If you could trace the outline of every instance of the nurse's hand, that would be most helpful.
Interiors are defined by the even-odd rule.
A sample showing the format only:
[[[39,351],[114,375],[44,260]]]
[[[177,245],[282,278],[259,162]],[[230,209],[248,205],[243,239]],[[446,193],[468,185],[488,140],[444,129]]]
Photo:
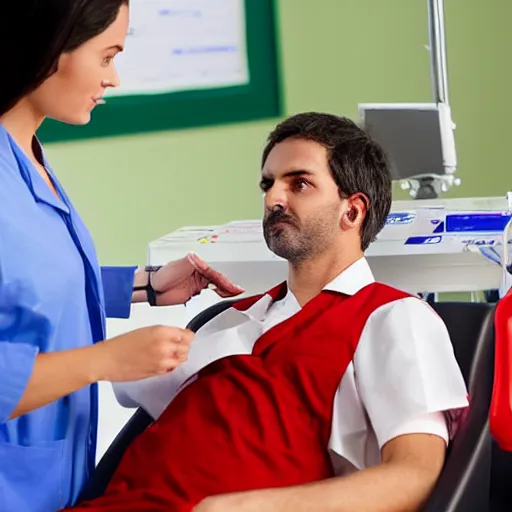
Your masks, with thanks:
[[[97,344],[98,356],[98,380],[114,382],[122,382],[139,380],[145,378],[165,374],[171,371],[187,359],[190,345],[195,334],[190,330],[167,326],[152,326],[135,330]]]
[[[151,273],[151,283],[154,289],[158,292],[156,300],[158,306],[167,306],[185,303],[210,285],[214,285],[213,288],[219,296],[224,298],[236,296],[244,292],[242,288],[234,284],[224,275],[214,270],[204,261],[193,253],[179,260],[173,261],[162,267],[157,271]],[[144,287],[148,279],[148,273],[144,272],[136,278],[136,283],[142,281]]]

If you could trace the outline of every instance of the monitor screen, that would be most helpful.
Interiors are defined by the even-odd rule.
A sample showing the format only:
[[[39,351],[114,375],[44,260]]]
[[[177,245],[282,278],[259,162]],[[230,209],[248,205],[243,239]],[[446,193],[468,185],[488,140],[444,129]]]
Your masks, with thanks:
[[[363,126],[372,138],[382,146],[388,157],[392,166],[393,179],[397,180],[411,178],[415,176],[429,174],[441,175],[445,174],[441,128],[440,113],[436,104],[361,104],[359,108]]]

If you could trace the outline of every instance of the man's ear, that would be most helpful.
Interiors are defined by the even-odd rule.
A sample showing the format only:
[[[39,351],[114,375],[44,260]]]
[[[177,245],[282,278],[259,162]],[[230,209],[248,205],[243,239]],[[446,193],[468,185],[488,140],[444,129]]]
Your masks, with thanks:
[[[341,219],[341,226],[345,229],[353,229],[361,226],[366,216],[369,204],[368,198],[363,193],[357,193],[348,197],[347,200],[348,206]]]

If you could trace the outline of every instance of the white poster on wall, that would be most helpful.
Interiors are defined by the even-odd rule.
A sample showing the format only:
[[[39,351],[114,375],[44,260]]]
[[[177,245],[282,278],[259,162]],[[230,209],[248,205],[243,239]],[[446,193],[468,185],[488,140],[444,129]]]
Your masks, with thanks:
[[[249,75],[247,54],[244,0],[130,0],[130,27],[124,52],[116,57],[116,65],[122,85],[117,89],[109,90],[109,95],[130,95],[153,94],[241,85],[248,83]]]

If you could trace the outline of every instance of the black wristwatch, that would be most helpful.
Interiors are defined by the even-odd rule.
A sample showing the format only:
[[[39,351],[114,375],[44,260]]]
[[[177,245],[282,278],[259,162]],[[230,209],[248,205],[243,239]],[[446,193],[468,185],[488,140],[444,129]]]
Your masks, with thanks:
[[[133,291],[146,291],[147,299],[148,303],[152,306],[157,306],[157,297],[161,292],[155,290],[151,283],[151,275],[156,272],[162,268],[162,266],[147,266],[143,269],[148,273],[148,283],[143,286],[137,286],[133,288]]]

